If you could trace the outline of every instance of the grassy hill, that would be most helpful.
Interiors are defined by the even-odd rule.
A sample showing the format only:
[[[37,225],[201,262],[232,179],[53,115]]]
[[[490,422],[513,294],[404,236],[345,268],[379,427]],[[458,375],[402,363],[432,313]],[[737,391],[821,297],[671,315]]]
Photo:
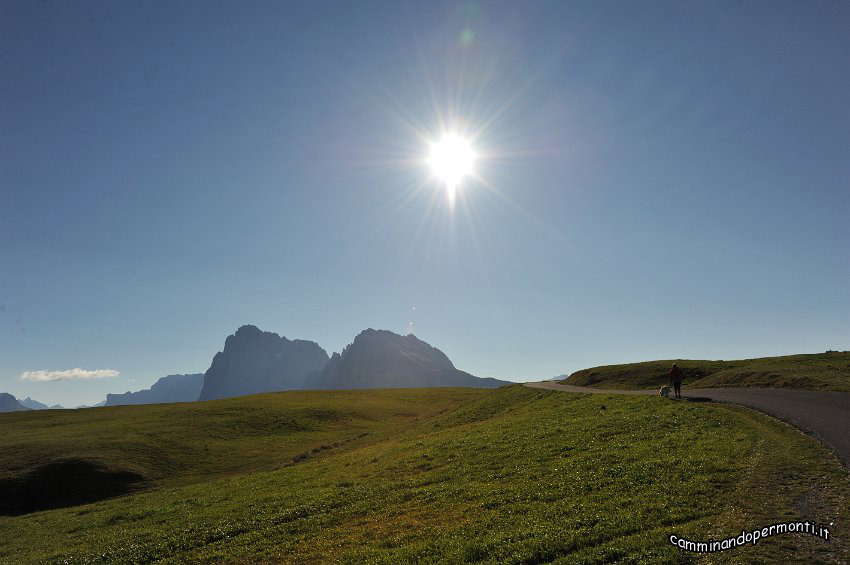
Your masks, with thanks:
[[[774,387],[819,390],[850,391],[850,352],[828,352],[819,354],[808,354],[729,361],[681,360],[665,360],[595,367],[575,372],[562,382],[573,385],[617,389],[657,389],[668,381],[667,373],[674,361],[678,364],[684,375],[683,386],[695,388],[724,387]]]
[[[671,533],[694,539],[721,538],[790,518],[834,522],[830,544],[800,533],[776,536],[749,547],[710,556],[718,562],[836,561],[847,551],[850,490],[845,471],[827,449],[788,426],[748,410],[727,405],[672,403],[659,398],[574,394],[515,386],[494,390],[458,389],[279,393],[197,404],[103,408],[63,414],[0,414],[0,448],[14,463],[0,462],[7,479],[56,458],[100,461],[111,470],[133,470],[144,477],[143,488],[93,503],[0,518],[0,563],[44,562],[259,561],[272,562],[491,562],[532,563],[548,561],[599,563],[692,562],[695,555],[681,552],[666,541]]]
[[[152,488],[180,485],[254,471],[279,468],[313,452],[355,447],[380,439],[387,432],[460,405],[484,393],[476,389],[420,389],[407,393],[397,391],[291,392],[240,397],[213,402],[127,406],[66,411],[31,412],[0,420],[4,432],[0,437],[0,511],[7,514],[97,500],[108,496]],[[46,484],[55,492],[42,493]]]

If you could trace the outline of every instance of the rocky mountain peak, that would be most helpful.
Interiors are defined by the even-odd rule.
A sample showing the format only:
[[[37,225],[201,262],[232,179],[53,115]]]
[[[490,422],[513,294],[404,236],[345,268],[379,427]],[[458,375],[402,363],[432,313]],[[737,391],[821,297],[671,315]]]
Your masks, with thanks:
[[[315,342],[303,340],[290,340],[275,333],[263,331],[252,325],[244,325],[226,339],[223,351],[216,354],[210,367],[205,374],[199,400],[237,396],[266,392],[304,388],[307,375],[322,368],[328,360],[327,353]]]

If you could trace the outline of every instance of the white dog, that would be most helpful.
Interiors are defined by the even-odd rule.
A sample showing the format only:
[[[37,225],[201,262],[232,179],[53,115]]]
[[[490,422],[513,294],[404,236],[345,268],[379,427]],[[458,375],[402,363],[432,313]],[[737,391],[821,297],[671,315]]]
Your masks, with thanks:
[[[659,394],[665,398],[669,398],[670,391],[670,387],[666,385],[665,385],[660,388]]]

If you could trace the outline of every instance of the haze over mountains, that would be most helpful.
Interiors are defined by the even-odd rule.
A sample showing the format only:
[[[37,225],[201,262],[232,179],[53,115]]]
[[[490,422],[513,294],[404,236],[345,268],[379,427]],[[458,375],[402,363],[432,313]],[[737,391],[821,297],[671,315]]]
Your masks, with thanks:
[[[301,340],[290,340],[275,333],[263,331],[252,325],[244,325],[226,339],[223,351],[216,354],[209,369],[205,372],[203,387],[198,400],[206,400],[275,391],[301,389],[305,388],[307,375],[322,368],[328,360],[328,354],[316,342]]]
[[[450,360],[439,350],[412,335],[403,336],[384,330],[366,329],[340,354],[335,352],[329,360],[326,351],[313,341],[291,340],[246,324],[239,328],[235,334],[227,338],[223,352],[217,353],[204,377],[204,387],[199,400],[285,390],[312,389],[401,388],[418,387],[497,387],[509,383],[493,379],[476,377],[456,369]]]
[[[0,412],[26,411],[31,409],[24,406],[19,402],[18,402],[14,396],[8,393],[0,393]]]
[[[500,387],[508,382],[490,378],[479,378],[456,368],[445,354],[411,334],[403,336],[384,330],[367,329],[354,338],[354,342],[345,348],[341,354],[335,353],[321,371],[310,375],[307,388],[316,389],[399,388],[424,387]]]
[[[25,399],[17,399],[12,395],[8,393],[0,393],[0,412],[6,412],[28,410],[63,409],[64,407],[57,404],[50,406],[28,397]]]
[[[48,405],[37,401],[29,397],[25,399],[21,400],[19,398],[18,402],[22,405],[30,409],[34,410],[38,410],[49,409]]]
[[[121,394],[107,394],[105,406],[182,402],[192,402],[197,400],[204,384],[204,373],[184,374],[169,375],[161,378],[148,389],[135,392],[128,392]]]
[[[480,378],[457,369],[444,353],[411,334],[404,336],[385,330],[368,329],[363,331],[340,353],[335,353],[329,358],[326,351],[313,341],[288,339],[272,332],[263,331],[252,325],[242,325],[234,334],[227,337],[222,351],[216,353],[206,373],[169,375],[161,378],[148,389],[120,394],[108,394],[106,400],[98,404],[107,406],[200,401],[284,390],[437,387],[477,387],[494,388],[510,383],[492,378]],[[30,398],[19,403],[12,395],[3,393],[1,411],[47,409],[46,405]]]

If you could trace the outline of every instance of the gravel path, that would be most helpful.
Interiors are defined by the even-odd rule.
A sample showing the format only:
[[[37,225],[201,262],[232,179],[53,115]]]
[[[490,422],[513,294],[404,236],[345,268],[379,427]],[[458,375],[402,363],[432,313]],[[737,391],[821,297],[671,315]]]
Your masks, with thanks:
[[[815,437],[834,451],[846,467],[850,468],[850,392],[817,391],[773,388],[727,388],[687,389],[683,387],[682,393],[684,400],[706,400],[739,404],[755,409],[782,420]],[[549,381],[524,383],[526,387],[560,390],[577,393],[647,395],[657,395],[658,391],[648,390],[611,390],[565,385]]]

